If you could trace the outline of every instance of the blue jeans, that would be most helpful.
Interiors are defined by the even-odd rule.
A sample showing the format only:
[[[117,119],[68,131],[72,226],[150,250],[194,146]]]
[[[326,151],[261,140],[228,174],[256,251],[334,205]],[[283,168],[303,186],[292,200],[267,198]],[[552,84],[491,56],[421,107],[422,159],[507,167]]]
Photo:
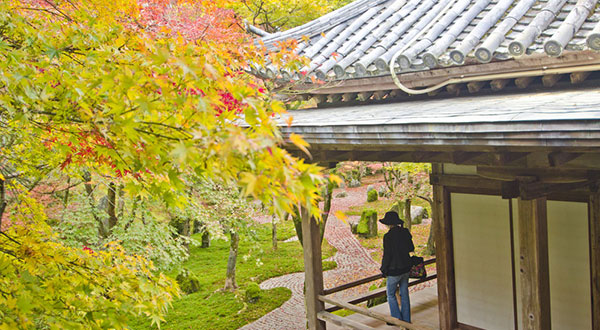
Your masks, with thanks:
[[[401,275],[395,276],[387,276],[387,298],[390,310],[391,316],[407,322],[411,322],[410,309],[410,300],[409,295],[408,288],[409,272]],[[401,308],[399,308],[398,302],[395,293],[398,288],[401,299]]]

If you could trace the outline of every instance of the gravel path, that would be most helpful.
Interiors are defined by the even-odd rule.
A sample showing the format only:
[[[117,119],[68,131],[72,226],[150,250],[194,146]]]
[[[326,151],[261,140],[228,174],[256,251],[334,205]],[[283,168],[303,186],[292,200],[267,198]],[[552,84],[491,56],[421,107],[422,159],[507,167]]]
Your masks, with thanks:
[[[344,188],[348,195],[344,198],[335,198],[340,189],[334,190],[330,216],[326,226],[325,237],[329,243],[337,249],[337,253],[331,259],[337,262],[337,268],[324,272],[324,287],[328,288],[379,273],[379,262],[372,259],[368,250],[363,247],[351,232],[348,225],[334,216],[335,211],[347,211],[350,206],[363,204],[366,198],[367,185],[355,188]],[[295,273],[269,279],[260,284],[261,289],[269,289],[277,287],[286,287],[292,291],[292,297],[280,307],[272,311],[256,321],[241,328],[243,330],[261,330],[265,329],[280,330],[306,329],[306,323],[303,291],[304,273]],[[332,296],[338,298],[355,296],[366,292],[373,282],[337,293]],[[374,183],[374,187],[379,187],[383,183]],[[412,287],[411,291],[417,290],[421,287]],[[382,224],[379,230],[386,230]]]

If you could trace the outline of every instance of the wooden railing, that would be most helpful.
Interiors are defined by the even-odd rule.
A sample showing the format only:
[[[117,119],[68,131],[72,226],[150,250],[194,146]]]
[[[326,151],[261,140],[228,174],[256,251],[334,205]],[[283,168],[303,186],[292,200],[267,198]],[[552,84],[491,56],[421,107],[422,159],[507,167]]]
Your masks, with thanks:
[[[318,296],[320,301],[333,305],[318,314],[319,319],[352,329],[366,330],[372,328],[367,326],[331,313],[341,309],[347,309],[357,313],[411,330],[414,329],[422,330],[430,328],[414,324],[405,322],[393,317],[372,311],[366,308],[354,305],[365,301],[386,295],[386,289],[385,287],[370,291],[366,294],[352,298],[346,301],[340,301],[327,297],[328,295],[348,289],[383,278],[383,274],[377,274],[332,288],[323,290],[323,295]],[[409,287],[432,280],[437,278],[437,274],[433,274],[421,279],[415,280],[409,282]],[[425,260],[424,264],[427,265],[435,263],[436,259]]]

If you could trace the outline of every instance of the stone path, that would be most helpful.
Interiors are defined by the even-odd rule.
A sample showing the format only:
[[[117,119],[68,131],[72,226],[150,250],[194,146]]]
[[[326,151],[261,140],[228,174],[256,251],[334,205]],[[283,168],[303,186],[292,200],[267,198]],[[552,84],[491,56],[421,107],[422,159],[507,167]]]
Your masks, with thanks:
[[[379,262],[372,259],[368,250],[363,247],[351,232],[348,225],[333,215],[338,210],[344,211],[348,210],[350,206],[365,203],[367,186],[343,189],[349,194],[344,198],[333,198],[332,207],[325,233],[325,239],[338,250],[332,258],[337,264],[337,268],[324,272],[324,287],[328,288],[379,273]],[[306,329],[306,324],[303,290],[304,278],[304,273],[295,273],[269,279],[260,284],[261,289],[269,289],[277,287],[286,287],[292,291],[292,297],[280,307],[272,311],[256,321],[241,328],[243,330],[261,330],[265,329],[280,330]],[[354,296],[366,292],[373,282],[334,294],[336,298]],[[334,196],[341,190],[335,189]],[[378,230],[385,230],[383,225]],[[376,188],[381,184],[375,184]]]

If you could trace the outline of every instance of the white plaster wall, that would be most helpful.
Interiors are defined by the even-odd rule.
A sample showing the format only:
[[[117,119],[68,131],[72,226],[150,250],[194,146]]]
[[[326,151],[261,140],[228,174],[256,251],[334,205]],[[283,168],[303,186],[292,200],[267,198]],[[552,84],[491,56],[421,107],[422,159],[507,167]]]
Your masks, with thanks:
[[[488,196],[469,194],[461,194],[451,193],[451,204],[455,266],[455,273],[458,322],[485,329],[514,329],[514,322],[510,240],[509,209],[508,201],[498,196]]]
[[[588,223],[588,208],[586,203],[549,201],[547,205],[550,285],[552,329],[592,329],[591,318],[591,308]]]

